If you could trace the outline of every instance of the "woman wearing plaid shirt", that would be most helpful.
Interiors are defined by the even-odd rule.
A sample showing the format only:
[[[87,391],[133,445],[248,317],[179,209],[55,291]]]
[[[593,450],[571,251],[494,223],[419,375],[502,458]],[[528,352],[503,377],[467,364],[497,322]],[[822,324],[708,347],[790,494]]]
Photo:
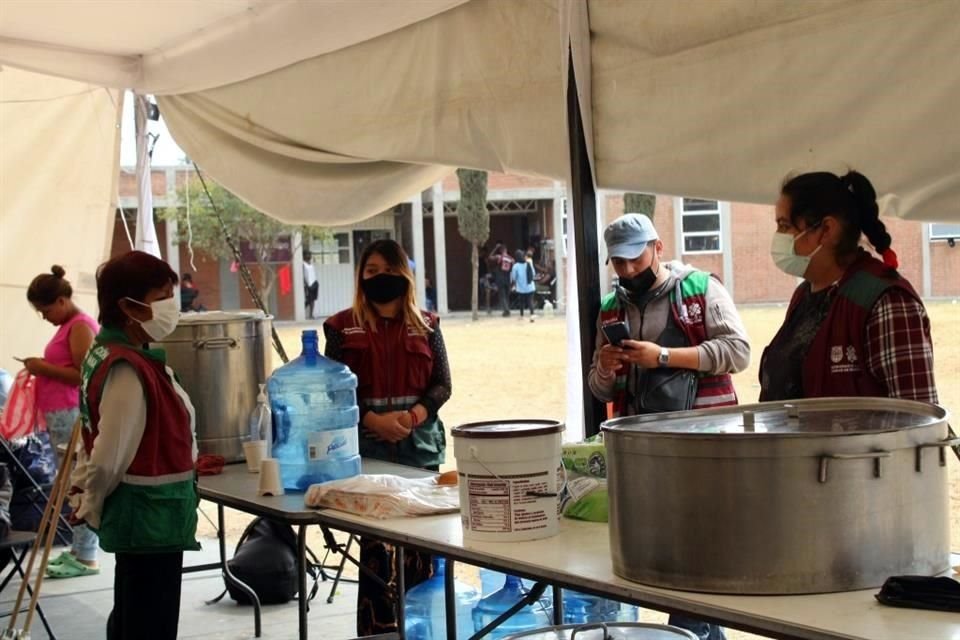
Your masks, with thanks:
[[[902,398],[937,403],[929,320],[922,302],[910,283],[897,272],[898,260],[891,247],[891,239],[879,217],[875,190],[867,178],[852,170],[842,177],[828,172],[803,173],[784,182],[776,207],[776,226],[770,255],[783,272],[804,279],[793,294],[783,325],[763,354],[760,367],[761,401],[834,396],[865,396]],[[864,235],[881,259],[876,258],[859,245]]]

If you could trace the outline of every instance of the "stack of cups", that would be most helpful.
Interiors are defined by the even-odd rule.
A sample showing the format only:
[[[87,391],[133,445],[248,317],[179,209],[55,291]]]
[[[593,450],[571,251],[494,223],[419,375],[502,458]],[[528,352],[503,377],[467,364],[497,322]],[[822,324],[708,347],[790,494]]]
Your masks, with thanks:
[[[265,496],[279,496],[285,494],[281,480],[279,464],[277,458],[262,458],[260,465],[260,474],[258,490],[258,495]]]

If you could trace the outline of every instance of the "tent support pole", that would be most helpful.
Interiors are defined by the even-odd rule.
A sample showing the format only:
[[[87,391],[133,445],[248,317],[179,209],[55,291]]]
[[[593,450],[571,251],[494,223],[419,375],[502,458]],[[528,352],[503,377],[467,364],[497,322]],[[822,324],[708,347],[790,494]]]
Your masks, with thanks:
[[[584,408],[584,434],[588,437],[597,433],[600,424],[606,417],[605,406],[594,398],[589,388],[586,375],[592,359],[596,336],[596,321],[600,306],[600,287],[596,195],[584,131],[571,52],[569,63],[569,77],[567,91],[567,121],[570,155],[571,195],[571,217],[568,225],[572,230],[575,246],[578,293],[579,337],[582,368],[582,388]]]

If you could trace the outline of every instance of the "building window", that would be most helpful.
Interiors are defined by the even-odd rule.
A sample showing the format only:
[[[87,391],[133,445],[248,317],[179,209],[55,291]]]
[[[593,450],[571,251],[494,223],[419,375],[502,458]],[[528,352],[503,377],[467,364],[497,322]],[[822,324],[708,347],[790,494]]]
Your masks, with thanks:
[[[350,264],[349,234],[345,232],[343,233],[334,233],[327,237],[313,239],[310,246],[314,265]]]
[[[721,216],[720,203],[716,201],[688,198],[682,198],[681,225],[683,253],[690,254],[718,253],[722,252],[721,231]]]
[[[960,224],[934,223],[930,223],[930,240],[938,240],[955,241],[960,240]]]

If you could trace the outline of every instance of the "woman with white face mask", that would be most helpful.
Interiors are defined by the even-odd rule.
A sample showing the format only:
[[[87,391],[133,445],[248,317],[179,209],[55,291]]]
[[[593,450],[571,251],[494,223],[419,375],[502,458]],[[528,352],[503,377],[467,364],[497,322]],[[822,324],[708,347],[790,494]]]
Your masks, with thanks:
[[[911,284],[897,272],[898,260],[878,210],[875,190],[867,178],[854,170],[841,177],[827,172],[806,173],[785,180],[776,207],[776,228],[771,247],[772,261],[785,273],[804,279],[793,294],[783,325],[764,352],[760,365],[761,401],[820,397],[859,396],[904,398],[936,403],[930,324],[923,303]],[[860,245],[864,235],[880,259]]]
[[[165,262],[144,252],[133,251],[110,260],[98,269],[97,282],[101,329],[82,363],[81,415],[83,423],[82,442],[75,482],[80,499],[74,517],[99,532],[101,549],[115,554],[114,607],[107,624],[107,640],[173,640],[177,637],[183,551],[200,549],[196,539],[195,443],[193,406],[165,361],[163,350],[149,348],[148,343],[162,340],[176,328],[180,307],[173,291],[178,277]]]

